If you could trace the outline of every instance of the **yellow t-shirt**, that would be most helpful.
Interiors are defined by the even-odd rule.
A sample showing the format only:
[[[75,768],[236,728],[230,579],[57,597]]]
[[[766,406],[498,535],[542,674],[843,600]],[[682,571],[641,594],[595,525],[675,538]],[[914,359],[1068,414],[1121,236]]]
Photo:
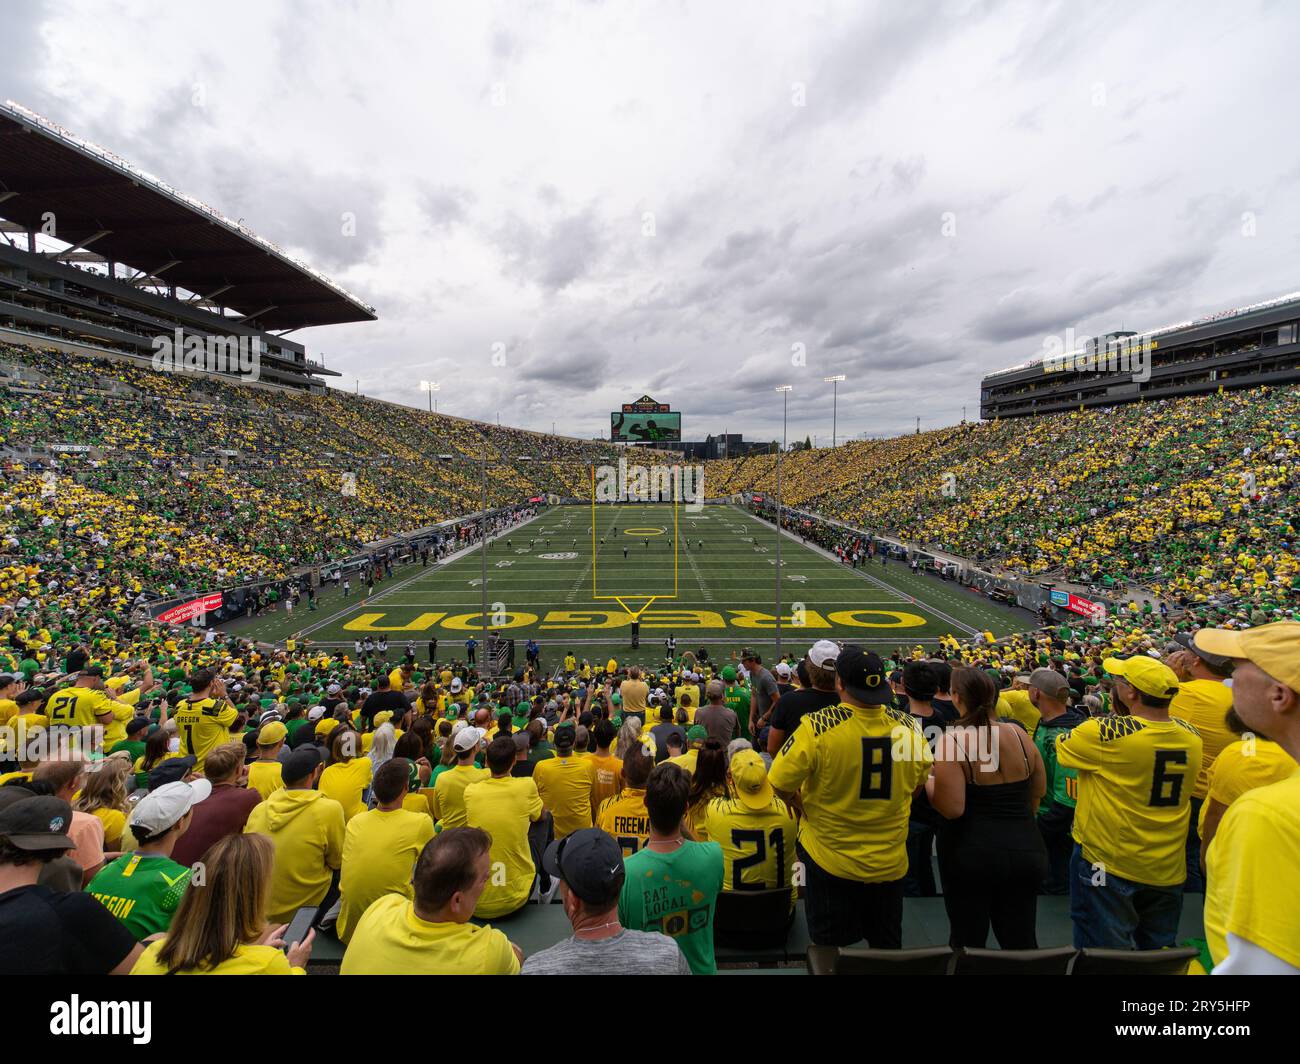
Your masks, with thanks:
[[[365,804],[362,799],[363,790],[371,783],[372,763],[368,757],[356,757],[349,761],[331,765],[322,772],[318,785],[318,790],[343,805],[345,820],[350,820],[365,810]]]
[[[490,772],[484,768],[480,768],[470,765],[457,765],[439,775],[433,786],[430,806],[442,829],[467,826],[464,800],[464,791],[470,784],[490,778]]]
[[[1210,953],[1216,965],[1226,959],[1228,933],[1248,941],[1296,967],[1300,967],[1300,909],[1295,904],[1295,884],[1300,881],[1300,773],[1284,781],[1249,791],[1231,803],[1207,852],[1207,890],[1204,906],[1204,926]]]
[[[693,747],[682,754],[665,759],[671,763],[677,765],[685,770],[689,774],[693,776],[695,771],[698,758],[698,749]]]
[[[360,813],[348,823],[345,836],[340,883],[341,905],[336,927],[339,939],[346,944],[365,911],[377,899],[387,894],[396,894],[406,898],[412,897],[412,875],[415,864],[424,846],[434,836],[433,821],[429,816],[403,809],[388,811],[376,809]]]
[[[808,713],[781,747],[769,770],[771,786],[786,793],[801,792],[804,812],[798,839],[815,863],[833,876],[865,882],[889,882],[903,878],[907,869],[906,839],[913,792],[928,775],[934,759],[928,743],[910,713],[883,707],[862,708],[843,703]]]
[[[282,765],[278,760],[264,761],[259,760],[249,764],[248,779],[248,787],[258,792],[264,800],[270,797],[272,793],[284,787],[282,775]]]
[[[708,840],[721,844],[724,858],[724,891],[743,889],[774,889],[787,886],[791,887],[791,910],[794,906],[797,889],[794,878],[794,866],[797,862],[796,849],[796,820],[789,806],[778,797],[767,807],[759,810],[752,809],[736,798],[716,798],[708,803],[704,817]]]
[[[484,829],[492,836],[491,859],[494,869],[475,909],[475,919],[494,918],[514,912],[527,902],[535,875],[528,836],[529,825],[542,817],[543,803],[533,778],[502,777],[478,781],[467,787],[463,794],[468,826]]]
[[[545,808],[550,810],[554,818],[555,838],[563,838],[577,830],[594,826],[591,800],[592,789],[595,779],[595,769],[590,759],[573,756],[557,757],[537,761],[533,771],[533,777]]]
[[[93,815],[100,819],[104,827],[104,838],[106,842],[116,840],[120,841],[127,822],[126,814],[118,810],[106,808],[101,808],[93,811]]]
[[[1176,886],[1186,879],[1185,847],[1193,782],[1200,765],[1202,743],[1194,728],[1180,718],[1153,722],[1139,717],[1121,715],[1091,718],[1056,739],[1058,764],[1078,770],[1078,800],[1073,825],[1073,839],[1081,845],[1085,860],[1123,878],[1150,886]]]
[[[1040,712],[1032,703],[1027,692],[1020,690],[1008,690],[1001,693],[998,698],[997,711],[999,717],[1014,720],[1021,724],[1031,738],[1035,735],[1041,716]]]
[[[1258,787],[1271,785],[1289,778],[1300,768],[1292,757],[1275,742],[1256,738],[1248,742],[1242,739],[1225,747],[1211,767],[1206,801],[1202,807],[1199,827],[1203,838],[1203,825],[1212,800],[1228,808],[1241,795]]]
[[[588,756],[595,773],[592,789],[591,808],[596,811],[607,797],[611,797],[617,793],[621,786],[622,759],[612,756],[599,757],[593,752]]]
[[[625,858],[647,845],[650,832],[650,823],[645,803],[645,789],[624,788],[618,795],[607,799],[599,806],[595,826],[615,837],[622,849]]]
[[[305,975],[303,968],[291,967],[284,952],[278,948],[257,944],[238,945],[231,957],[210,968],[180,970],[175,974],[182,975]],[[166,939],[150,943],[131,971],[130,975],[165,975],[167,971],[157,960]]]
[[[1192,794],[1194,798],[1205,798],[1208,788],[1210,771],[1222,750],[1238,738],[1226,725],[1226,715],[1232,704],[1232,690],[1217,680],[1193,679],[1182,682],[1169,708],[1170,715],[1191,723],[1202,738],[1203,750],[1200,770],[1197,775]]]
[[[511,975],[519,973],[520,964],[505,934],[488,926],[428,922],[415,915],[413,902],[398,895],[386,895],[372,904],[357,924],[339,970],[344,975],[416,974],[421,975]]]

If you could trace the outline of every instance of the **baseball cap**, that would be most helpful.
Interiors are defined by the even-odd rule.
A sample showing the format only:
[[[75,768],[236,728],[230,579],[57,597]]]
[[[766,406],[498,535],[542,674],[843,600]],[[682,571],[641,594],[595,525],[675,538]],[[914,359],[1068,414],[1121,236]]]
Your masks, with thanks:
[[[836,673],[848,693],[859,701],[869,705],[884,705],[889,703],[892,697],[882,659],[873,652],[864,651],[860,646],[848,644],[841,649],[836,659]]]
[[[575,895],[590,906],[607,907],[615,902],[619,896],[625,875],[621,846],[614,838],[602,830],[594,827],[581,829],[551,843],[543,854],[543,865],[547,873],[562,880]]]
[[[840,651],[839,645],[830,640],[818,640],[809,650],[807,657],[812,665],[822,668],[833,667]]]
[[[740,801],[749,808],[757,810],[766,808],[772,801],[773,789],[768,779],[767,768],[761,756],[752,749],[741,749],[732,756],[729,768],[737,795]]]
[[[1149,656],[1139,655],[1128,659],[1105,658],[1102,664],[1107,673],[1124,679],[1139,691],[1154,698],[1165,699],[1175,697],[1180,687],[1176,674],[1166,665]]]
[[[1231,665],[1232,658],[1227,655],[1213,653],[1196,645],[1193,634],[1181,632],[1175,635],[1173,640],[1177,648],[1184,648],[1192,651],[1209,665],[1219,669],[1223,669]]]
[[[556,747],[566,749],[572,747],[576,741],[576,728],[570,723],[567,722],[556,727],[554,733],[554,742]]]
[[[453,741],[454,749],[459,752],[464,752],[476,749],[486,733],[484,729],[472,726],[466,726],[457,732]]]
[[[171,783],[180,781],[194,769],[197,759],[193,754],[182,757],[168,757],[150,770],[148,777],[148,786],[151,791]]]
[[[208,779],[198,778],[188,783],[179,781],[168,783],[151,791],[135,807],[131,814],[129,822],[133,830],[139,827],[147,836],[155,836],[171,828],[183,818],[195,804],[202,802],[211,794],[212,786]]]
[[[1054,670],[1045,668],[1039,668],[1030,673],[1027,680],[1029,686],[1036,688],[1049,697],[1058,700],[1067,698],[1070,691],[1069,684],[1063,676]]]
[[[783,662],[776,665],[773,670],[776,675],[787,678],[790,676],[791,672],[790,666]]]
[[[10,844],[22,850],[33,852],[74,849],[76,845],[65,832],[72,821],[72,810],[70,804],[53,796],[33,796],[13,803],[0,811],[0,835]]]
[[[326,708],[322,705],[310,707],[307,713],[307,719],[313,722],[318,721],[325,716]]]
[[[702,742],[708,739],[708,730],[702,726],[697,724],[690,727],[687,731],[687,738],[688,742]]]
[[[1205,651],[1232,659],[1247,659],[1264,672],[1293,690],[1300,691],[1300,621],[1281,621],[1239,631],[1230,631],[1222,629],[1200,629],[1193,638],[1197,652]]]
[[[455,677],[451,680],[450,689],[451,693],[460,693],[463,687],[461,679],[459,677]]]
[[[725,686],[721,680],[713,679],[707,682],[705,694],[707,698],[711,700],[717,698],[721,698],[725,696]]]
[[[291,752],[281,763],[282,767],[281,775],[283,781],[287,784],[293,784],[308,777],[322,761],[319,749],[313,745],[309,744],[300,747]]]
[[[258,745],[268,746],[276,744],[287,737],[287,727],[281,722],[276,720],[269,723],[264,724],[260,730],[257,739]]]
[[[751,648],[745,648],[740,653],[740,658],[742,661],[749,660],[755,660],[760,656]]]
[[[341,722],[335,718],[320,719],[316,724],[314,731],[317,736],[329,736],[338,727]]]
[[[722,679],[727,682],[735,682],[737,675],[736,669],[732,666],[728,665],[729,666],[724,666],[721,672]]]
[[[125,725],[125,732],[128,737],[136,734],[151,727],[152,723],[150,719],[146,717],[135,717]]]

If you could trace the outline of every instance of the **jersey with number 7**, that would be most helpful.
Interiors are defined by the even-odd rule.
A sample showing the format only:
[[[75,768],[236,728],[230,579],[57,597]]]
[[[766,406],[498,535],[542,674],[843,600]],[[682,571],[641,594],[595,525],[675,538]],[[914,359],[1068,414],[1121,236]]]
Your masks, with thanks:
[[[1088,862],[1125,879],[1151,886],[1176,886],[1186,880],[1185,845],[1192,792],[1202,757],[1202,739],[1193,725],[1176,717],[1164,722],[1123,715],[1091,718],[1057,739],[1058,763],[1078,771],[1078,800],[1072,833]]]

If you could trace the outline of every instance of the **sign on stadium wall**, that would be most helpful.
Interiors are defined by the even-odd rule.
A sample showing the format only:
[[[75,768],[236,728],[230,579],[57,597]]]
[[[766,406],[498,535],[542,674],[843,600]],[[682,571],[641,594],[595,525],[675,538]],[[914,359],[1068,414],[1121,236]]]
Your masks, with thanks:
[[[184,623],[205,613],[214,611],[221,607],[223,599],[221,592],[215,592],[190,601],[171,608],[158,615],[156,620],[160,622],[176,624]]]
[[[1092,617],[1099,608],[1104,608],[1099,604],[1071,593],[1054,590],[1050,593],[1051,603],[1083,616]]]

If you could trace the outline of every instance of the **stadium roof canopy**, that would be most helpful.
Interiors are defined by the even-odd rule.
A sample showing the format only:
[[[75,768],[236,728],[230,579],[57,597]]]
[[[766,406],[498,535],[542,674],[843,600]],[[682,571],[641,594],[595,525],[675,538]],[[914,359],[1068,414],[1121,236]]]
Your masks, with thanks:
[[[374,308],[240,224],[103,149],[82,140],[19,105],[7,101],[0,106],[0,216],[38,233],[51,213],[57,239],[74,247],[82,247],[251,317],[265,330],[279,330],[377,319]]]

